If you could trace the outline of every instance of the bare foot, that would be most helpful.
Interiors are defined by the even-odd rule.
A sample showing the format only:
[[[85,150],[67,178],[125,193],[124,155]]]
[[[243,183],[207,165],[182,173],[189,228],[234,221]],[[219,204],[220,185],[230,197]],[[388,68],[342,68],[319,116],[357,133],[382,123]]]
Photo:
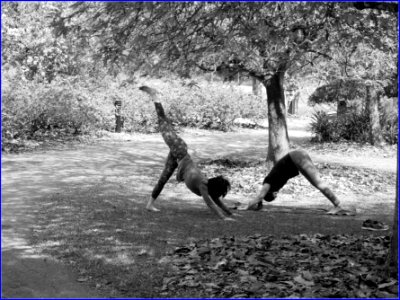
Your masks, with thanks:
[[[338,207],[335,207],[331,209],[326,213],[329,215],[335,215],[344,210],[343,209],[343,208],[339,207],[341,206],[336,206]]]
[[[161,211],[152,205],[148,205],[147,207],[146,205],[146,209],[149,211],[157,212]]]

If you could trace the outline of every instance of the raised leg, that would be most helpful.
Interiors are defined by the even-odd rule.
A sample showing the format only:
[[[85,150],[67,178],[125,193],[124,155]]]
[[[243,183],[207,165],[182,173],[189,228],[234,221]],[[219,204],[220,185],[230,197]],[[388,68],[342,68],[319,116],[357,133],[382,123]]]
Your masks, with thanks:
[[[176,133],[173,127],[170,123],[166,116],[161,103],[155,102],[155,106],[158,117],[159,129],[165,142],[168,146],[175,157],[180,161],[187,153],[188,148],[186,143]]]
[[[164,109],[162,105],[159,101],[158,93],[155,89],[145,86],[141,86],[139,89],[148,94],[151,98],[154,103],[156,112],[158,117],[159,129],[165,142],[166,143],[177,160],[181,160],[187,153],[187,146],[185,142],[177,135],[170,121],[167,117],[165,113]]]

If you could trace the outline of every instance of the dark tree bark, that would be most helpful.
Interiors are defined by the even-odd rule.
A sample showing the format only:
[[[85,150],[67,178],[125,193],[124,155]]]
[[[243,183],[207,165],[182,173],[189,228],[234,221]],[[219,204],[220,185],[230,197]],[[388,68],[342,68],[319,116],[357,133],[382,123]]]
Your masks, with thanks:
[[[337,118],[340,119],[344,119],[346,117],[347,109],[347,102],[344,100],[339,100],[337,103]]]
[[[118,133],[122,132],[123,124],[123,120],[122,116],[118,115],[116,117],[116,123],[115,132]]]
[[[269,126],[268,124],[269,136],[269,145],[267,159],[269,166],[273,163],[274,164],[289,151],[289,139],[286,120],[286,108],[283,84],[284,78],[284,72],[277,72],[267,81],[263,83],[266,88],[267,93],[268,113],[268,118]]]
[[[367,85],[366,90],[366,112],[369,116],[370,120],[370,143],[373,145],[378,145],[382,144],[382,139],[380,122],[379,117],[379,110],[378,106],[379,102],[379,94],[374,87]]]

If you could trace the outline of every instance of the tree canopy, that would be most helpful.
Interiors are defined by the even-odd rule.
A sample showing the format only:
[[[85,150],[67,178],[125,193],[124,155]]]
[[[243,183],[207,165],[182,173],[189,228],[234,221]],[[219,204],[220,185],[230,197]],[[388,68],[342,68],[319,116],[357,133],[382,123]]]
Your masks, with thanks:
[[[238,69],[265,82],[275,71],[300,68],[305,64],[312,64],[319,56],[330,60],[332,51],[338,46],[346,48],[348,52],[355,51],[358,45],[367,43],[379,49],[397,53],[397,16],[389,12],[380,10],[359,10],[350,3],[312,3],[298,2],[294,3],[274,2],[232,3],[226,2],[206,3],[200,2],[144,3],[104,3],[81,2],[71,5],[70,9],[59,14],[56,22],[58,33],[64,34],[71,31],[92,45],[94,51],[104,62],[124,65],[128,62],[138,67],[167,68],[185,73],[191,68],[195,66],[205,70],[213,70],[220,65]]]

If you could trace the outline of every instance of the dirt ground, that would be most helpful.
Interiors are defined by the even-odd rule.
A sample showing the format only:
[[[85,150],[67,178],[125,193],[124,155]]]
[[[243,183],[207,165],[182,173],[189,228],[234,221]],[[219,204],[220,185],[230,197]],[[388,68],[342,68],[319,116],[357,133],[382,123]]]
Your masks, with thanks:
[[[38,227],[39,217],[45,207],[51,208],[58,199],[63,197],[69,201],[85,201],[84,197],[110,197],[127,200],[127,195],[135,210],[142,210],[145,204],[145,200],[161,170],[168,151],[160,135],[123,135],[110,137],[96,144],[72,146],[57,150],[39,151],[28,153],[2,155],[2,298],[22,297],[27,298],[90,298],[111,296],[89,282],[73,267],[64,265],[43,252],[38,252],[31,239]],[[195,159],[201,159],[225,157],[250,160],[264,158],[268,141],[266,130],[259,129],[227,133],[185,130],[181,135],[190,147],[190,152]],[[301,147],[307,149],[315,162],[345,165],[360,168],[368,168],[384,172],[395,173],[397,169],[396,151],[377,150],[368,146],[361,153],[354,148],[322,148],[308,143],[309,135],[305,130],[304,122],[292,122],[289,126],[289,133],[293,147]],[[371,217],[391,225],[395,193],[394,189],[387,192],[372,194],[347,193],[340,195],[343,203],[357,208],[358,214],[354,217],[328,219],[329,226],[328,232],[334,232],[337,228],[338,223],[343,223],[340,229],[350,233],[361,232],[359,225],[362,220]],[[315,198],[302,199],[298,202],[298,196],[284,195],[282,199],[270,208],[269,216],[277,222],[282,214],[293,222],[292,226],[288,231],[302,232],[302,225],[295,224],[302,214],[311,220],[316,210],[329,205],[322,201],[316,203]],[[188,211],[191,204],[206,211],[201,200],[193,195],[188,196],[182,184],[173,189],[168,188],[163,192],[160,207],[167,212],[162,218],[174,218],[174,214],[168,213],[169,201],[185,196]],[[243,196],[230,194],[228,201],[244,201]],[[327,219],[317,215],[314,225],[318,227]],[[205,212],[200,216],[205,219],[212,218],[211,214]],[[82,191],[87,189],[92,192],[74,195],[75,191]],[[157,217],[150,216],[150,222],[157,222]],[[276,224],[276,231],[283,230]]]

